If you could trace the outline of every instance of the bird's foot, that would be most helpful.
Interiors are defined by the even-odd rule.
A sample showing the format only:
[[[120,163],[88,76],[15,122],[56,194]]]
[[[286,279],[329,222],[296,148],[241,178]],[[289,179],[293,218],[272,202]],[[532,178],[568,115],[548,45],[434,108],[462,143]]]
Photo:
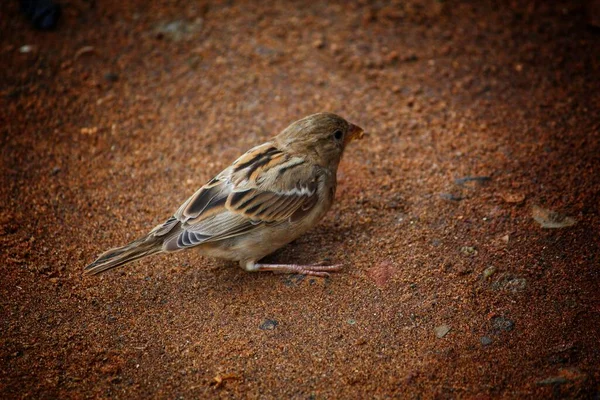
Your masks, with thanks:
[[[309,265],[287,264],[255,264],[256,271],[271,271],[275,273],[300,274],[309,276],[328,277],[330,272],[340,271],[342,268],[342,264],[330,265]]]

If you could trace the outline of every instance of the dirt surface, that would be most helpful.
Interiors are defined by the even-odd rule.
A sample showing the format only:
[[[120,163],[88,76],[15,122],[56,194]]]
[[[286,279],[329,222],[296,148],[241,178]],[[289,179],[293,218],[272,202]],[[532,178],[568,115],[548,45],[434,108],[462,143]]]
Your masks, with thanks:
[[[588,25],[583,2],[407,1],[395,6],[383,3],[331,4],[217,2],[75,1],[65,2],[57,32],[34,32],[19,12],[16,0],[0,3],[1,256],[0,291],[0,398],[156,397],[161,398],[420,398],[597,398],[600,394],[600,209],[600,35]],[[280,262],[342,262],[346,268],[328,279],[248,273],[233,265],[188,252],[154,257],[98,277],[82,277],[82,268],[101,252],[139,236],[167,218],[195,190],[251,146],[261,143],[298,118],[318,111],[333,111],[364,127],[372,137],[349,148],[339,170],[337,203],[317,228],[268,258]],[[539,222],[569,225],[547,230]]]

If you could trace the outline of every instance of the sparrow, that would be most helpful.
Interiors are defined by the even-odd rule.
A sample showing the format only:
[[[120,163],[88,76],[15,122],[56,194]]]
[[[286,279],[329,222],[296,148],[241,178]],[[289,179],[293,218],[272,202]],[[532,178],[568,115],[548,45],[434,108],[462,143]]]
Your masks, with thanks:
[[[235,261],[246,271],[268,271],[326,277],[330,271],[338,271],[342,265],[263,264],[259,262],[262,258],[294,240],[316,225],[331,207],[335,198],[337,169],[346,147],[352,140],[364,138],[364,130],[333,113],[317,113],[294,122],[272,139],[249,150],[187,199],[172,216],[145,235],[124,246],[108,250],[84,268],[86,274],[96,274],[157,253],[168,253],[196,247],[205,256]]]

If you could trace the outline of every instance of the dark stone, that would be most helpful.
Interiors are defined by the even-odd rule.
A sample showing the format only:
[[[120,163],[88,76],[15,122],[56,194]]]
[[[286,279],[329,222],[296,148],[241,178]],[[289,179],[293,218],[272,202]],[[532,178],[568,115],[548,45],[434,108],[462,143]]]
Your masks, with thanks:
[[[119,75],[115,73],[109,72],[107,73],[105,73],[104,76],[105,80],[109,81],[110,82],[115,82],[119,80]]]
[[[278,325],[278,321],[269,319],[266,319],[259,327],[259,329],[264,330],[274,330],[277,325]]]
[[[514,328],[514,322],[511,320],[507,318],[500,316],[492,318],[492,326],[494,330],[498,332],[503,331],[512,331]]]

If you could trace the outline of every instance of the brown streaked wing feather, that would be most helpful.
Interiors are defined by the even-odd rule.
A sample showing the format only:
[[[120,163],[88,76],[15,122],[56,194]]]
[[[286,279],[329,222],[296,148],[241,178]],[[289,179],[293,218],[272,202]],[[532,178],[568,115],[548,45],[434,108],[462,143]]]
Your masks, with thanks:
[[[317,185],[313,172],[304,160],[286,155],[269,142],[250,150],[186,201],[175,215],[181,225],[182,232],[169,239],[166,248],[176,249],[238,236],[250,232],[266,223],[270,225],[292,220],[297,221],[307,214],[318,203]],[[276,181],[270,180],[271,187],[275,182],[276,190],[257,184],[267,181],[265,174],[277,167]],[[283,179],[284,174],[291,174],[297,179]]]
[[[265,158],[268,161],[272,155],[277,154],[281,154],[282,152],[276,148],[273,144],[268,142],[261,145],[255,147],[247,152],[235,161],[232,166],[234,167],[234,172],[239,172],[239,171],[257,164],[262,162]]]
[[[294,206],[294,204],[299,198],[290,196],[278,200],[281,200],[277,204],[272,207],[267,211],[266,218],[270,220],[278,220],[282,218],[282,213],[286,210]]]
[[[280,159],[284,156],[283,152],[275,147],[273,143],[268,142],[250,150],[233,163],[232,167],[233,167],[231,178],[236,186],[246,182],[255,182],[257,176],[274,164],[278,163]]]
[[[241,214],[251,219],[267,222],[283,222],[293,214],[297,209],[313,202],[311,198],[316,196],[316,185],[301,185],[285,192],[277,192],[265,191],[258,189],[251,190],[245,193],[242,201],[231,201],[233,195],[232,193],[225,206],[233,212]]]
[[[215,178],[199,190],[189,199],[186,202],[175,215],[179,219],[185,221],[201,216],[206,217],[211,214],[210,211],[218,208],[223,205],[231,191],[231,185],[228,185],[227,182]]]
[[[315,193],[310,197],[305,201],[304,201],[302,205],[294,211],[290,218],[294,222],[299,220],[306,216],[318,202],[318,195],[319,194]]]

